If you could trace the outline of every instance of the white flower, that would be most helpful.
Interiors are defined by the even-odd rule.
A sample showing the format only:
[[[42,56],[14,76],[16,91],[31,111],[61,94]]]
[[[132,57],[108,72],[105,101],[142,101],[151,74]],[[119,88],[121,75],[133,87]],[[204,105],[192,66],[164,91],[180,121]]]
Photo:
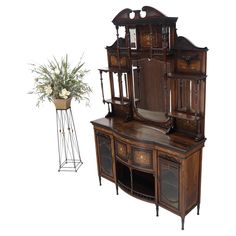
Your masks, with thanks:
[[[44,88],[44,90],[47,95],[47,96],[51,94],[53,90],[52,89],[50,85],[46,85]]]
[[[59,96],[64,99],[67,99],[70,94],[70,92],[65,89],[62,89],[61,93],[59,93]]]
[[[55,79],[60,75],[60,71],[57,67],[55,68],[51,71],[52,73],[51,72],[53,79]]]
[[[54,71],[55,74],[60,74],[60,70],[57,68],[55,68]]]

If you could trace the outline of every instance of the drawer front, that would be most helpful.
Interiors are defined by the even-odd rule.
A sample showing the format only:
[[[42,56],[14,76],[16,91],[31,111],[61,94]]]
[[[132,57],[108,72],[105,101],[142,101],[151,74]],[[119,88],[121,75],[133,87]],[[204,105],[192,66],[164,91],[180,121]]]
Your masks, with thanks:
[[[131,156],[132,164],[142,168],[151,169],[153,169],[153,159],[152,150],[144,149],[136,147],[132,147],[132,152]]]
[[[127,162],[128,160],[127,146],[126,144],[119,141],[115,141],[115,152],[117,157]]]

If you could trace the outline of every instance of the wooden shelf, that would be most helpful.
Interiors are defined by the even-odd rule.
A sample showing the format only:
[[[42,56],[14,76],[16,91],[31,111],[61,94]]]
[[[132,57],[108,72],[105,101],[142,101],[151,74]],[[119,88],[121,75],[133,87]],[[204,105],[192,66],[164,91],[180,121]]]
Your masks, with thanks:
[[[124,99],[123,103],[121,100],[117,99],[106,99],[105,102],[108,103],[118,105],[125,105],[125,106],[130,104],[130,101],[126,99]],[[134,101],[135,103],[139,102],[139,99],[136,98]]]
[[[198,115],[186,113],[181,112],[177,112],[173,111],[174,112],[168,113],[169,116],[182,119],[188,120],[192,121],[201,119],[202,118]]]
[[[105,102],[111,104],[119,105],[123,105],[126,106],[130,104],[130,101],[128,100],[124,100],[123,102],[119,100],[113,99],[106,99]]]
[[[153,175],[153,174],[141,172],[142,171],[133,170],[131,173],[127,165],[125,163],[125,166],[122,162],[118,161],[117,164],[118,185],[121,189],[130,194],[140,199],[150,202],[154,202],[155,200],[155,181]],[[132,185],[131,182],[131,178],[130,174],[132,173]]]
[[[140,198],[146,201],[154,203],[155,201],[155,195],[153,196],[154,195],[149,195],[141,193],[135,190],[133,190],[133,196],[134,196],[140,199]]]
[[[116,67],[102,68],[98,69],[99,71],[107,73],[108,72],[119,73],[117,72],[122,73],[126,73],[130,71],[130,69],[125,67],[123,67],[119,68],[118,66]]]
[[[206,79],[207,75],[193,75],[183,74],[173,73],[169,73],[167,74],[168,78],[175,79],[181,79],[196,80],[202,80]]]
[[[103,68],[97,69],[101,72],[106,72],[104,73],[109,72],[109,70],[106,66],[106,68]]]

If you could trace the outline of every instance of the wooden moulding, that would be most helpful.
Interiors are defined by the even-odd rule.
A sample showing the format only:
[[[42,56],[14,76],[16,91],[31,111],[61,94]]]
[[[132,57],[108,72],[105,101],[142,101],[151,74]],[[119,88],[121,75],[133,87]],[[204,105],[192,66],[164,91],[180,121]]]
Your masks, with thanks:
[[[67,98],[69,99],[54,99],[53,101],[57,110],[65,110],[71,107],[71,102],[72,98]]]

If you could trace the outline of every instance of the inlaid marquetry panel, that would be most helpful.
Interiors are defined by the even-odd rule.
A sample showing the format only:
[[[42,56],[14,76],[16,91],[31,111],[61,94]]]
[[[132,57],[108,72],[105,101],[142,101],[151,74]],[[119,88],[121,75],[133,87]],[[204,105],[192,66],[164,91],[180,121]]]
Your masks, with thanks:
[[[117,58],[117,56],[111,55],[110,58],[110,66],[119,66],[126,67],[127,65],[127,58],[125,57],[120,57],[120,59]]]
[[[157,26],[151,29],[150,28],[142,27],[140,25],[138,32],[139,30],[140,47],[142,48],[153,47],[157,47],[161,48],[162,46],[162,40],[161,27],[157,27]],[[151,33],[150,34],[150,29],[153,32]]]
[[[132,148],[132,153],[131,158],[134,166],[135,165],[143,168],[152,169],[153,167],[153,159],[152,152],[153,151],[144,149],[133,147]]]
[[[201,73],[201,62],[199,58],[200,56],[198,54],[186,53],[185,54],[183,53],[182,55],[178,57],[177,62],[177,71],[180,73],[190,73],[197,74]]]
[[[196,72],[194,73],[200,72],[200,61],[196,61],[194,62],[188,63],[184,60],[178,60],[177,63],[177,67],[179,72]]]
[[[115,141],[115,149],[116,155],[120,158],[125,161],[128,161],[127,147],[126,144],[123,143],[118,141]]]

